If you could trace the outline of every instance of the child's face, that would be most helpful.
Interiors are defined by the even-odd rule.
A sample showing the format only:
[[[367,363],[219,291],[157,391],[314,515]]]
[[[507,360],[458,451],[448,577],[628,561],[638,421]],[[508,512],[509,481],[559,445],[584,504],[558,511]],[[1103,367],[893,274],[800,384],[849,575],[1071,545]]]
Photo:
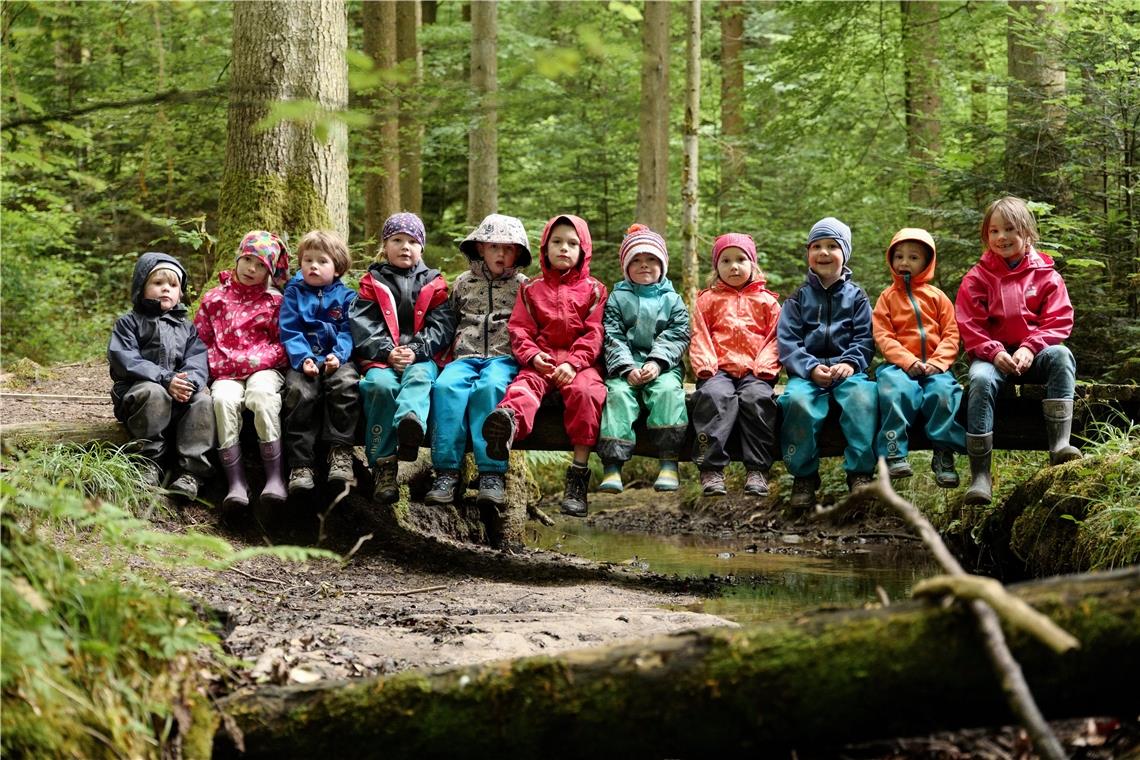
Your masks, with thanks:
[[[265,285],[270,273],[260,259],[255,256],[242,256],[237,259],[235,266],[235,275],[239,283],[249,286],[260,285]]]
[[[994,211],[991,215],[987,235],[987,242],[990,249],[1004,259],[1008,260],[1020,258],[1027,248],[1027,240],[1019,230],[998,211]]]
[[[808,249],[808,260],[809,268],[823,281],[829,284],[837,279],[841,275],[843,264],[843,252],[839,242],[832,238],[821,238],[809,244]]]
[[[545,247],[545,253],[552,268],[559,271],[565,272],[576,266],[580,257],[580,242],[576,231],[572,225],[565,223],[561,223],[554,226]]]
[[[738,288],[748,283],[752,274],[752,262],[745,252],[740,247],[728,247],[721,252],[717,265],[717,273],[719,278],[731,287]]]
[[[511,243],[487,242],[476,242],[476,249],[491,274],[496,277],[500,276],[508,269],[514,266],[517,258],[517,247]]]
[[[916,275],[925,269],[927,249],[918,241],[906,240],[897,244],[893,249],[891,255],[891,266],[896,273],[901,274],[907,273],[912,276]]]
[[[301,270],[304,281],[312,287],[325,287],[331,284],[336,276],[335,262],[329,254],[319,249],[310,249],[304,251],[301,256]]]
[[[631,260],[627,268],[631,281],[637,284],[646,285],[657,283],[661,279],[662,271],[662,264],[656,257],[649,253],[638,253]]]
[[[422,260],[423,246],[406,233],[397,233],[384,240],[383,247],[383,252],[389,264],[396,267],[406,269],[413,267]]]
[[[144,288],[143,299],[159,301],[160,309],[164,312],[168,311],[180,302],[181,290],[177,276],[169,270],[160,270],[149,275]]]

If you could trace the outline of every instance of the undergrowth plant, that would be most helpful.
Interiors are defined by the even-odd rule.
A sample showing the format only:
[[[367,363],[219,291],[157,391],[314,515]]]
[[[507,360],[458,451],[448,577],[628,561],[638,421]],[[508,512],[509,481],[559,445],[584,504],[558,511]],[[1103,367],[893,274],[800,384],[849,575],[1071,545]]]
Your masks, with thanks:
[[[1090,570],[1110,569],[1140,562],[1140,426],[1119,415],[1110,421],[1093,423],[1090,444],[1083,449],[1084,457],[1102,461],[1104,466],[1097,467],[1092,476],[1098,478],[1101,487],[1085,506],[1084,519],[1077,519],[1071,515],[1062,516],[1078,523],[1076,550],[1087,558]]]

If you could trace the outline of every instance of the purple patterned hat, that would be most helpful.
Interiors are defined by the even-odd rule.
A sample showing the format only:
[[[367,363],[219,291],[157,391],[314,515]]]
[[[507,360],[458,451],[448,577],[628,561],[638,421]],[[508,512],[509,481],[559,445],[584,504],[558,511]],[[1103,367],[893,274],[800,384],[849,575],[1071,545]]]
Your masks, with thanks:
[[[404,233],[412,238],[422,246],[426,245],[426,234],[423,222],[416,214],[409,212],[400,212],[390,216],[383,225],[381,237],[382,242],[395,234]]]

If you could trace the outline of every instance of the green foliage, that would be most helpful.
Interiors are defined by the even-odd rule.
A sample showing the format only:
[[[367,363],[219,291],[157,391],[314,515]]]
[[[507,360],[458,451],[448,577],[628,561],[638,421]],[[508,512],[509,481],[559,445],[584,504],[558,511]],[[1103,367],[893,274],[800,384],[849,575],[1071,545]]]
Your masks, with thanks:
[[[1100,482],[1099,491],[1086,503],[1083,520],[1068,514],[1062,517],[1076,521],[1079,527],[1075,551],[1086,558],[1090,570],[1110,569],[1140,563],[1140,426],[1119,416],[1116,420],[1096,424],[1092,444],[1084,449],[1085,456],[1094,462],[1111,461],[1112,467],[1093,467],[1088,476]]]

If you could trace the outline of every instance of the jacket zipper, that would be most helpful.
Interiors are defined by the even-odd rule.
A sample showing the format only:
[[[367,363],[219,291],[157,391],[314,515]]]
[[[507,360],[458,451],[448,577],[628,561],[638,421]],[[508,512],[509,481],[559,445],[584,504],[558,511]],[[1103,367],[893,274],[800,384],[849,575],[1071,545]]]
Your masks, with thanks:
[[[921,314],[918,306],[911,289],[911,277],[909,273],[905,273],[903,277],[906,289],[906,293],[914,311],[917,325],[919,330],[921,350],[921,361],[925,364],[927,360],[926,345],[926,337]]]
[[[493,293],[494,281],[488,281],[488,308],[487,313],[483,321],[483,338],[484,346],[483,357],[489,356],[489,327],[490,321],[493,315]]]

